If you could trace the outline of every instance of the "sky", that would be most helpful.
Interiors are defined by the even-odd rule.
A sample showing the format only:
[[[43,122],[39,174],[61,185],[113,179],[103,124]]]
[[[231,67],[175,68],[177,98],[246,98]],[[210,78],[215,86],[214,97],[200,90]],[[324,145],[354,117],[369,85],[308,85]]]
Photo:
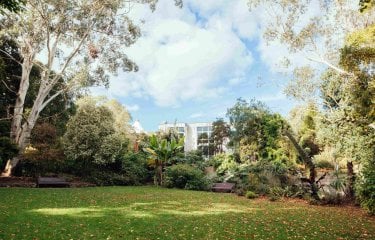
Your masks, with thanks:
[[[276,42],[269,44],[262,38],[268,17],[262,9],[249,12],[246,0],[231,1],[225,0],[184,0],[184,7],[181,9],[175,6],[173,0],[159,0],[156,11],[152,12],[147,6],[136,4],[132,5],[129,15],[135,22],[140,24],[142,35],[136,43],[128,49],[127,53],[129,57],[135,61],[139,67],[139,71],[135,73],[121,72],[116,76],[111,76],[109,88],[97,87],[91,89],[92,94],[105,96],[116,99],[122,103],[132,115],[133,120],[138,120],[146,131],[156,131],[161,122],[206,122],[225,117],[227,111],[240,97],[246,100],[255,99],[265,102],[272,111],[287,116],[289,111],[298,103],[288,97],[282,92],[289,78],[286,70],[279,65],[281,59],[288,53],[286,47]],[[296,56],[296,61],[305,61],[301,56]]]

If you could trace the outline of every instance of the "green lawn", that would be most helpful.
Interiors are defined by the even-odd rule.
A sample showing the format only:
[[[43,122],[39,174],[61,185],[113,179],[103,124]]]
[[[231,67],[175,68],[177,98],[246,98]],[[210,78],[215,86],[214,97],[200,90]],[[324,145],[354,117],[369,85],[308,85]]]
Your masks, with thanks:
[[[375,219],[367,216],[357,208],[348,208],[313,206],[300,202],[270,202],[262,199],[252,200],[230,194],[224,194],[166,189],[151,187],[96,187],[95,188],[49,189],[3,188],[0,191],[1,200],[0,207],[0,239],[152,239],[322,239],[326,240],[347,239],[375,239]]]

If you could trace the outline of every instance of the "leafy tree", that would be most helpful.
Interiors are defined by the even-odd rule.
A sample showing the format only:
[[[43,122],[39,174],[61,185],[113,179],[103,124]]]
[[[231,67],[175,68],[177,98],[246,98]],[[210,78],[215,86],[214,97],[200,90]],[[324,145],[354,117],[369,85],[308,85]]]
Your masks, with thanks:
[[[266,30],[263,37],[269,42],[278,41],[286,45],[290,53],[305,53],[308,59],[314,62],[322,64],[327,67],[340,74],[347,75],[352,75],[351,71],[347,69],[343,69],[339,64],[340,54],[339,49],[342,47],[337,39],[343,37],[343,33],[346,34],[356,29],[359,29],[374,23],[374,19],[370,17],[373,13],[373,9],[362,14],[358,10],[357,8],[353,8],[351,1],[320,0],[316,1],[303,0],[299,1],[289,0],[268,0],[264,1],[256,0],[248,0],[249,10],[254,10],[260,5],[271,11],[266,11],[270,14],[269,21],[266,26]],[[318,15],[314,15],[301,21],[301,20],[309,11],[313,7],[319,7]],[[366,0],[361,2],[362,7],[365,5]],[[291,56],[285,56],[287,59]]]
[[[174,156],[179,152],[183,150],[184,143],[184,139],[182,138],[177,142],[173,137],[170,141],[166,139],[160,139],[155,135],[151,135],[148,146],[142,150],[148,153],[155,166],[155,170],[156,184],[163,185],[163,168],[166,163]]]
[[[20,82],[20,77],[22,70],[21,65],[19,65],[21,58],[18,45],[12,40],[4,37],[0,39],[0,90],[1,95],[0,98],[0,115],[1,135],[10,138],[10,129],[12,114],[17,96],[17,92]],[[73,111],[72,95],[63,94],[57,97],[42,112],[37,124],[49,123],[57,127],[57,132],[58,136],[62,136],[65,130],[65,125],[71,112]],[[30,111],[33,104],[33,100],[36,95],[40,85],[40,81],[41,71],[39,66],[34,66],[30,74],[30,85],[27,97],[25,99],[24,108],[26,112]],[[32,139],[31,140],[31,144],[40,144]],[[54,149],[54,146],[49,146],[45,145],[44,148],[50,148]],[[63,84],[63,80],[59,80],[59,84]],[[51,92],[56,91],[53,88]],[[41,155],[35,154],[36,157]],[[2,159],[5,161],[9,159]]]
[[[256,161],[260,159],[272,159],[275,155],[270,154],[274,150],[278,149],[281,137],[281,131],[284,121],[280,115],[271,113],[267,107],[262,103],[254,100],[247,102],[245,100],[239,99],[235,105],[232,108],[228,109],[227,115],[234,130],[231,137],[231,143],[234,147],[236,151],[239,151],[242,162],[247,162]]]
[[[324,175],[317,179],[317,175],[316,166],[313,160],[314,156],[320,152],[320,147],[318,143],[317,136],[317,124],[318,110],[314,103],[310,103],[305,107],[303,111],[297,107],[295,111],[291,111],[292,119],[291,123],[297,123],[294,127],[294,131],[298,133],[296,138],[292,130],[287,126],[284,127],[284,132],[285,136],[289,139],[297,151],[302,162],[306,165],[309,170],[309,174],[308,178],[302,178],[302,181],[306,182],[310,185],[312,197],[319,200],[318,191],[318,185],[321,180],[326,176]]]
[[[227,139],[229,138],[230,134],[230,126],[221,118],[219,119],[218,119],[212,123],[212,132],[211,137],[213,140],[213,142],[215,154],[222,153],[223,153],[224,149],[223,148]]]
[[[20,83],[14,108],[11,126],[11,140],[17,144],[22,154],[27,145],[33,129],[42,111],[58,96],[65,92],[77,90],[81,87],[101,84],[108,85],[109,74],[116,74],[119,67],[124,71],[135,71],[139,68],[126,56],[125,49],[134,43],[140,35],[140,29],[131,21],[123,6],[133,2],[156,4],[155,0],[143,1],[115,1],[103,0],[76,1],[28,0],[23,14],[17,14],[11,13],[0,21],[0,35],[5,35],[15,40],[21,49],[22,67],[22,72],[20,76]],[[30,85],[30,73],[36,64],[41,68],[40,84],[30,112],[26,113],[24,104]],[[15,157],[10,162],[2,175],[10,175],[12,170],[19,163],[19,158]],[[41,64],[36,60],[36,56],[43,52],[47,54],[45,63]],[[65,84],[59,85],[60,79],[65,79]],[[56,86],[60,86],[53,93],[52,91]]]
[[[354,171],[354,164],[364,165],[371,168],[371,164],[366,163],[371,162],[375,155],[373,149],[375,134],[374,127],[371,127],[375,120],[374,104],[375,98],[374,72],[372,70],[375,53],[375,41],[372,37],[375,33],[375,23],[365,28],[356,31],[348,35],[344,46],[341,50],[340,63],[343,69],[349,69],[354,74],[351,76],[342,76],[328,70],[323,76],[321,88],[322,97],[324,101],[325,113],[320,132],[320,138],[323,143],[336,149],[336,154],[338,158],[346,162],[348,176],[347,193],[350,198],[354,198],[354,185],[356,177]],[[362,185],[366,180],[357,179]]]
[[[93,168],[101,166],[107,166],[113,163],[121,156],[125,153],[128,147],[128,143],[126,133],[122,132],[115,128],[115,119],[114,114],[104,103],[92,98],[84,98],[77,103],[78,107],[76,114],[70,119],[67,125],[67,130],[63,139],[65,156],[70,160],[73,160],[77,165],[78,169],[82,169],[82,175],[88,175]]]

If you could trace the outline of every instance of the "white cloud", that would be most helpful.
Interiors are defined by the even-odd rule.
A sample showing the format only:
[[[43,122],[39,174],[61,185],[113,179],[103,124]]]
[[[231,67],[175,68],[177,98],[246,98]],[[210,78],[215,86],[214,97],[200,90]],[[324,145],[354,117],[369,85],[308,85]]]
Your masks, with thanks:
[[[189,116],[189,118],[195,119],[193,118],[199,118],[205,116],[202,112],[197,112],[199,113],[194,113]]]
[[[282,92],[281,91],[276,94],[272,94],[271,96],[271,94],[263,95],[256,97],[257,100],[264,102],[273,102],[282,100],[286,100],[287,99],[286,95]]]
[[[239,79],[243,78],[253,62],[252,54],[241,40],[236,29],[243,34],[250,34],[239,27],[234,28],[229,16],[234,13],[227,11],[223,13],[226,17],[222,19],[215,8],[220,7],[228,1],[219,1],[215,4],[198,4],[200,14],[206,14],[208,21],[203,25],[188,6],[181,9],[175,7],[172,1],[160,1],[157,10],[152,14],[146,9],[137,5],[133,7],[132,14],[134,18],[145,19],[146,22],[142,28],[144,33],[137,43],[128,50],[128,55],[140,66],[140,71],[136,73],[121,73],[118,77],[111,79],[111,84],[109,90],[110,94],[119,97],[123,96],[150,97],[160,106],[177,106],[182,102],[216,97],[226,91],[231,86],[226,86],[227,79]],[[186,4],[194,4],[193,0]],[[209,14],[210,9],[214,15]]]
[[[130,111],[135,112],[139,110],[140,109],[139,105],[135,104],[133,105],[124,105],[127,110]]]

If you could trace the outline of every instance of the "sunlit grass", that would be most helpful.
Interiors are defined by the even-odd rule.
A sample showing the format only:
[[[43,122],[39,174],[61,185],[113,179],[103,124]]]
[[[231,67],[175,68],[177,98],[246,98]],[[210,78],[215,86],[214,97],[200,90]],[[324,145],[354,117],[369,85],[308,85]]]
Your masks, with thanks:
[[[365,215],[362,211],[356,208],[348,208],[313,206],[300,202],[270,202],[266,200],[250,200],[230,194],[223,194],[177,190],[149,187],[103,187],[101,188],[62,189],[0,189],[1,202],[0,207],[0,239],[180,239],[373,239],[375,235],[375,219]]]

